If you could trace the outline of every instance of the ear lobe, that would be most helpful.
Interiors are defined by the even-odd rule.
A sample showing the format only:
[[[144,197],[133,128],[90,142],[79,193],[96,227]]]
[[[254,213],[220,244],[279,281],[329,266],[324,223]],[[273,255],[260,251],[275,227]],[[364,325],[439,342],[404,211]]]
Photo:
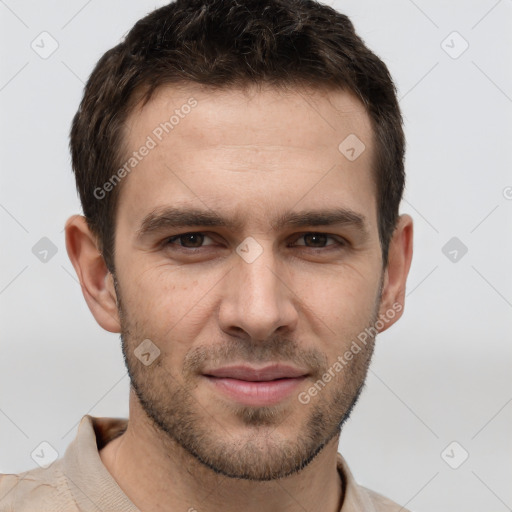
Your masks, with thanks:
[[[68,219],[65,226],[66,238],[66,247],[69,257],[78,276],[84,297],[89,308],[99,325],[109,332],[117,333],[121,332],[117,303],[112,274],[108,271],[103,257],[97,246],[96,237],[91,231],[84,216],[74,215]]]
[[[413,223],[412,218],[408,215],[401,215],[398,221],[390,243],[388,257],[388,263],[384,273],[383,287],[379,312],[379,317],[386,319],[384,327],[379,332],[383,332],[397,321],[401,316],[404,308],[405,296],[406,282],[412,260],[413,248]],[[393,317],[389,314],[393,310]]]

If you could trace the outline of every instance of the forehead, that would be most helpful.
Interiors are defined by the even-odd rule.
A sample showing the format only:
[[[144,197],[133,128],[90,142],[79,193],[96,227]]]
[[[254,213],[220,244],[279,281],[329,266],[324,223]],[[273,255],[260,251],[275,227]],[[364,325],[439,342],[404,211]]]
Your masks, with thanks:
[[[279,215],[301,202],[300,207],[318,207],[330,202],[352,210],[375,209],[375,190],[372,170],[374,147],[370,119],[362,103],[351,94],[340,90],[299,89],[281,90],[269,87],[214,90],[198,86],[179,87],[167,86],[160,88],[144,107],[135,109],[127,120],[124,133],[125,161],[133,160],[124,179],[118,205],[118,219],[125,215],[130,223],[140,222],[150,211],[171,205],[200,205],[218,212],[223,208],[255,219],[271,211]]]
[[[234,143],[267,144],[277,135],[282,143],[285,130],[291,142],[295,139],[300,146],[317,148],[330,145],[342,135],[356,132],[359,137],[368,140],[371,133],[369,117],[363,104],[351,92],[338,89],[297,87],[293,88],[278,88],[265,85],[260,85],[221,89],[215,89],[197,84],[160,86],[146,105],[134,107],[125,124],[124,137],[128,147],[136,146],[141,136],[152,134],[158,139],[171,135],[174,140],[195,135],[197,139],[186,141],[191,145]],[[297,120],[303,121],[297,126]],[[330,130],[330,137],[325,137]]]

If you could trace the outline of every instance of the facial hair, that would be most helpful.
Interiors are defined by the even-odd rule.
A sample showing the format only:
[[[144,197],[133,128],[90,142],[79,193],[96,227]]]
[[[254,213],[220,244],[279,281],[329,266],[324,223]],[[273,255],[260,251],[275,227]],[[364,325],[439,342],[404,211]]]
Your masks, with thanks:
[[[296,432],[279,433],[279,426],[287,421],[290,411],[290,403],[256,407],[232,403],[224,404],[217,409],[215,415],[234,415],[247,431],[247,435],[242,437],[234,436],[210,415],[194,394],[198,379],[205,364],[214,367],[244,360],[249,364],[265,362],[282,362],[308,369],[312,385],[319,382],[332,365],[324,354],[316,349],[304,349],[296,339],[275,335],[267,340],[255,342],[241,338],[228,343],[196,346],[187,352],[180,373],[165,366],[165,352],[172,351],[173,339],[157,343],[162,353],[150,366],[146,366],[134,355],[134,350],[145,337],[145,330],[121,302],[119,283],[114,279],[121,322],[121,338],[123,355],[134,392],[144,412],[157,431],[170,443],[178,446],[202,464],[217,473],[228,477],[256,481],[266,481],[287,477],[305,468],[333,438],[339,437],[343,425],[349,417],[361,394],[373,353],[375,337],[371,336],[357,354],[306,404],[296,402],[291,406],[306,412]],[[340,353],[344,353],[357,334],[375,325],[380,303],[381,287],[370,318],[350,339],[340,340]]]

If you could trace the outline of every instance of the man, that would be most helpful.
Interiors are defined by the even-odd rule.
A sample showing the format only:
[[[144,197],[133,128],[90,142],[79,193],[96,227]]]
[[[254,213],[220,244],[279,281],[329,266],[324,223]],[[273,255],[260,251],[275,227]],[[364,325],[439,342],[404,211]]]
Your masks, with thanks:
[[[398,211],[404,184],[404,137],[393,83],[384,64],[365,46],[346,17],[313,1],[273,0],[178,0],[140,20],[121,43],[102,56],[88,81],[71,132],[72,161],[84,213],[66,221],[66,245],[88,305],[97,322],[108,331],[121,334],[123,352],[131,383],[129,420],[85,416],[65,456],[46,468],[0,478],[1,510],[29,511],[268,511],[397,511],[405,508],[357,484],[338,449],[340,431],[361,393],[377,335],[401,317],[412,252],[412,220]]]

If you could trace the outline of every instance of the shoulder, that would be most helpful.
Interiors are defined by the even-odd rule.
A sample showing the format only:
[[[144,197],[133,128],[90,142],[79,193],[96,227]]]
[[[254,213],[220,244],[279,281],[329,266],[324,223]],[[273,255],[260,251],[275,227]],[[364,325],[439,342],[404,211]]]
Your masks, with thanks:
[[[365,487],[359,486],[362,491],[366,493],[372,504],[376,512],[409,512],[409,510],[386,497],[372,490]]]
[[[344,503],[341,512],[352,512],[360,510],[364,510],[370,512],[409,512],[405,507],[398,504],[386,497],[366,487],[359,484],[355,479],[345,459],[340,453],[337,453],[337,465],[344,484]]]
[[[67,485],[66,479],[63,473],[61,461],[59,459],[46,469],[40,468],[34,469],[18,474],[0,474],[0,512],[32,512],[43,511],[48,512],[65,510],[71,512],[79,510],[73,507],[73,499]]]

